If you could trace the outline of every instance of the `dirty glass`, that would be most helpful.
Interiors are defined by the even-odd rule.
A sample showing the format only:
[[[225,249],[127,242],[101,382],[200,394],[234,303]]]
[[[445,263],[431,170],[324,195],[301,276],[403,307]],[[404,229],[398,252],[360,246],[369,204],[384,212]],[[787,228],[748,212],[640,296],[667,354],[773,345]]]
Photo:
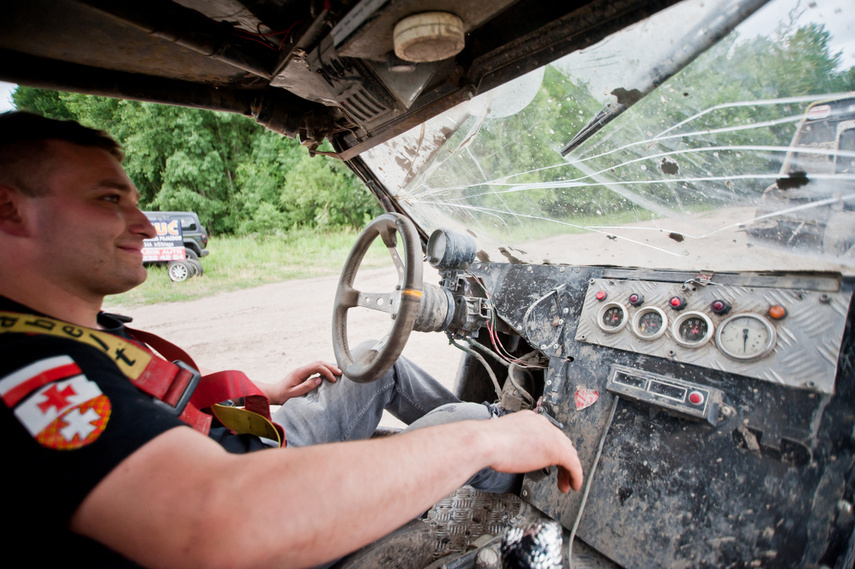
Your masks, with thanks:
[[[362,155],[365,161],[397,201],[428,233],[440,227],[474,235],[482,261],[615,265],[700,271],[801,269],[855,272],[855,11],[843,1],[801,3],[790,0],[771,1],[746,18],[740,13],[756,9],[749,2],[707,1],[678,5],[592,46],[473,99]]]

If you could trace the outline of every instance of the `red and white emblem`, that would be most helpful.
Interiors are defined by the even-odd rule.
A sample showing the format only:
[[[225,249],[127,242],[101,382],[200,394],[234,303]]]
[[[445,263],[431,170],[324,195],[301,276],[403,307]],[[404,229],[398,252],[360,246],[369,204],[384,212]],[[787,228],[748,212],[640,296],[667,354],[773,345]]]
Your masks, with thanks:
[[[95,383],[87,379],[70,356],[57,356],[35,362],[0,379],[0,397],[9,408],[14,408],[14,414],[30,434],[45,447],[61,450],[69,450],[82,447],[96,440],[105,429],[111,413],[111,403]]]
[[[589,389],[583,386],[577,386],[574,395],[575,404],[577,411],[580,411],[591,406],[598,401],[599,397],[598,391]]]

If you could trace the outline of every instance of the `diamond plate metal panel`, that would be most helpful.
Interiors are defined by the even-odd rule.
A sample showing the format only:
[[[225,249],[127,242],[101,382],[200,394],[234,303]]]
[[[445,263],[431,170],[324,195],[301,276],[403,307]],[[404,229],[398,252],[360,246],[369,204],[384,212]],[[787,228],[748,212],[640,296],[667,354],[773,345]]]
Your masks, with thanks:
[[[715,284],[685,286],[678,283],[650,281],[610,279],[591,279],[574,340],[663,358],[758,379],[772,383],[829,394],[834,393],[836,366],[851,293],[744,287]],[[740,361],[727,356],[716,343],[715,332],[727,318],[737,314],[755,314],[764,317],[774,328],[776,340],[771,352],[755,360]],[[674,320],[690,311],[705,315],[712,325],[709,341],[695,348],[683,346],[675,339]],[[647,342],[632,330],[631,321],[636,312],[648,306],[656,306],[663,310],[668,319],[666,334]],[[597,323],[605,303],[618,303],[629,323],[617,332],[610,333]],[[713,312],[711,305],[715,300],[723,300],[733,307],[728,314],[720,315]],[[779,321],[768,317],[768,310],[773,305],[784,306],[788,315]],[[672,309],[668,301],[675,297],[683,298],[686,307],[679,311]],[[632,293],[643,295],[644,303],[633,307],[628,300]],[[597,299],[597,292],[605,292],[606,299]]]
[[[469,486],[464,486],[436,504],[427,513],[424,520],[434,528],[435,540],[435,557],[439,558],[454,553],[465,551],[482,535],[499,536],[509,527],[514,517],[519,514],[522,502],[516,495],[488,493],[477,490]]]

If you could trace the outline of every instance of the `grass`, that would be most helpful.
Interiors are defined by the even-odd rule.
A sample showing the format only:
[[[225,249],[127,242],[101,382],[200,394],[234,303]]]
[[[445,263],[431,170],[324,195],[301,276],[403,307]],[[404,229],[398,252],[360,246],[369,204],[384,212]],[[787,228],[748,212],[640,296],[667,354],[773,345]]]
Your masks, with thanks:
[[[217,293],[248,288],[274,282],[336,274],[340,272],[358,234],[356,231],[320,232],[301,229],[281,236],[245,237],[212,237],[208,243],[209,255],[201,259],[205,274],[177,283],[171,282],[164,267],[149,266],[149,276],[144,284],[126,293],[107,297],[105,304],[131,307],[155,303],[182,301],[209,296]],[[363,261],[363,267],[379,267],[391,264],[388,253],[377,239]]]

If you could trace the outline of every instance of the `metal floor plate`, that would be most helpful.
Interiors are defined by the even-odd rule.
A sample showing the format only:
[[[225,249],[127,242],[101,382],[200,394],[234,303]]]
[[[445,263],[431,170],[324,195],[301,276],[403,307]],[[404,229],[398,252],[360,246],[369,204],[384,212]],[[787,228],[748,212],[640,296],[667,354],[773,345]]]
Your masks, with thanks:
[[[468,486],[464,486],[436,504],[428,511],[424,519],[431,525],[435,535],[435,557],[439,558],[448,555],[466,551],[474,541],[485,535],[496,536],[500,535],[510,526],[513,519],[518,515],[522,503],[519,497],[513,494],[496,494],[483,492]]]

